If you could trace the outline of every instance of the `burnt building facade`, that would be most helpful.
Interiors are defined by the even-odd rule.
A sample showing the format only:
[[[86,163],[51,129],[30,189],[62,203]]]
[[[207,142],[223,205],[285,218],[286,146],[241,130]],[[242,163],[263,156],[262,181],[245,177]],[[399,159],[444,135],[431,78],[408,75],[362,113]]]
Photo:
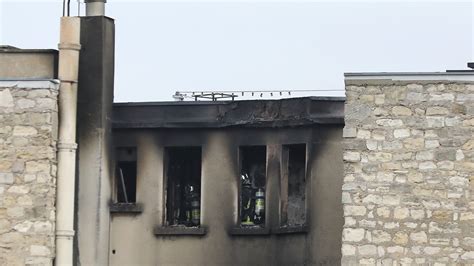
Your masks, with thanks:
[[[272,265],[339,264],[341,257],[340,249],[343,220],[340,189],[342,185],[342,152],[343,98],[298,98],[272,101],[196,102],[131,103],[115,104],[113,111],[113,133],[115,172],[111,208],[109,261],[111,265],[121,264],[166,265]]]

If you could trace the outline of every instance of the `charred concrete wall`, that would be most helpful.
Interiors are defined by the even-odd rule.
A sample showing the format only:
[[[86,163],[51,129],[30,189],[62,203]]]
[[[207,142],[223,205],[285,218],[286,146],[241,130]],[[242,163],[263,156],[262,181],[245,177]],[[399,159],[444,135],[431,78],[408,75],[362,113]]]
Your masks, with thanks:
[[[44,265],[51,265],[54,257],[55,197],[57,123],[58,108],[57,104],[58,90],[58,83],[51,81],[0,81],[0,265],[23,265],[27,264]]]
[[[433,81],[413,80],[405,76],[397,80],[382,79],[346,78],[346,90],[347,96],[344,134],[345,138],[344,153],[345,173],[342,197],[345,221],[342,237],[342,263],[346,265],[409,265],[413,264],[434,265],[470,265],[474,263],[474,89],[474,82],[450,81]],[[469,73],[461,73],[454,78],[463,79],[460,75]]]
[[[159,265],[334,265],[340,264],[341,255],[340,251],[343,220],[342,216],[341,193],[343,171],[342,166],[342,124],[319,125],[291,128],[234,128],[212,129],[127,129],[116,130],[114,134],[115,147],[137,147],[137,202],[143,205],[142,213],[114,213],[111,218],[109,256],[111,265],[124,264]],[[202,146],[201,207],[201,225],[207,228],[207,233],[203,235],[154,235],[154,228],[164,224],[164,150],[170,146]],[[266,228],[271,229],[266,233],[255,235],[234,235],[229,233],[238,223],[238,190],[240,177],[238,155],[240,145],[267,145]],[[276,233],[280,227],[280,155],[283,144],[302,144],[307,144],[307,232],[289,233]]]
[[[77,207],[76,225],[77,235],[75,249],[75,262],[79,265],[108,265],[109,220],[108,205],[110,199],[111,183],[111,118],[113,98],[114,78],[114,20],[107,17],[99,16],[92,17],[81,17],[81,49],[79,62],[77,134],[78,150],[77,157],[78,161],[77,166],[76,201]]]

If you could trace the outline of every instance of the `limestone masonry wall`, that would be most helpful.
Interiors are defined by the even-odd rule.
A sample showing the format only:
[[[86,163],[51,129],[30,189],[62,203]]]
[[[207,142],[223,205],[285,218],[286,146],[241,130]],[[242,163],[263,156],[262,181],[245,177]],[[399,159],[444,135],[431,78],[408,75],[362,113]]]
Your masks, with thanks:
[[[54,83],[45,81],[41,84],[50,84],[44,88],[0,87],[0,265],[18,265],[31,264],[50,265],[54,256],[55,197],[57,120],[57,100],[58,92]]]
[[[346,80],[347,99],[344,135],[345,139],[345,149],[344,153],[345,175],[342,198],[344,209],[345,222],[342,238],[342,265],[360,264],[365,265],[409,265],[415,264],[434,265],[474,265],[474,83],[450,82],[400,82],[368,80]]]

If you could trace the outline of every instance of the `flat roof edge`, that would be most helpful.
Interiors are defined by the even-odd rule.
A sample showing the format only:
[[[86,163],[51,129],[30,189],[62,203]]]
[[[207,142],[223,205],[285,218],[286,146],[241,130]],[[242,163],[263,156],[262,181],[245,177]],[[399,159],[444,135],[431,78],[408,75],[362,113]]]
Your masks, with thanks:
[[[474,75],[474,70],[468,70],[466,71],[460,71],[438,72],[345,72],[344,75],[345,77],[356,76],[423,76],[444,75]]]
[[[311,101],[332,102],[344,102],[346,98],[338,96],[337,97],[327,96],[308,96],[306,97],[300,97],[277,99],[268,99],[262,100],[258,99],[252,100],[246,100],[224,101],[161,101],[139,102],[114,102],[113,105],[118,107],[125,106],[155,106],[172,105],[170,106],[177,105],[222,105],[243,102],[248,102],[257,101],[261,102],[282,101],[286,101],[298,99],[310,99]]]
[[[435,81],[474,81],[474,71],[451,71],[447,72],[362,72],[358,73],[356,72],[352,72],[344,73],[345,80],[378,80],[411,81],[426,81],[430,80]]]
[[[0,48],[0,53],[12,53],[29,54],[48,53],[54,54],[58,54],[59,52],[58,50],[54,49],[20,49],[22,48],[14,49],[4,49]]]
[[[4,79],[0,78],[0,87],[5,88],[15,88],[13,87],[20,88],[42,89],[59,89],[59,87],[60,81],[56,79]]]
[[[344,103],[343,98],[338,98],[338,101],[330,100],[316,101],[308,97],[305,98],[286,99],[280,101],[276,100],[269,101],[265,100],[222,102],[171,102],[159,104],[155,103],[139,105],[120,105],[114,104],[114,112],[112,118],[114,128],[197,128],[204,127],[209,128],[240,127],[290,127],[315,124],[341,124],[344,120]]]
[[[309,126],[320,125],[345,125],[344,116],[335,116],[333,117],[319,117],[315,118],[289,121],[282,121],[278,120],[272,121],[257,121],[238,123],[203,122],[160,123],[134,122],[113,122],[111,127],[115,130],[126,129],[200,129],[198,128],[207,129],[241,128],[292,128]]]

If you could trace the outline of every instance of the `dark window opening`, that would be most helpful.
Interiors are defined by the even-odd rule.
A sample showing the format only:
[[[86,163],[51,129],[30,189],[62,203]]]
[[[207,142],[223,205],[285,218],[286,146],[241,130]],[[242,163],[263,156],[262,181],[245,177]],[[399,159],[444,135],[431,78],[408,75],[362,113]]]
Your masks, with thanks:
[[[137,171],[136,148],[118,148],[116,154],[117,162],[116,175],[116,188],[117,194],[116,198],[119,203],[136,203],[136,193],[137,175]]]
[[[283,164],[282,185],[282,219],[283,225],[293,226],[304,225],[306,221],[306,152],[306,144],[296,144],[294,145],[285,145],[283,148],[283,158],[282,166]]]
[[[259,226],[264,227],[265,223],[265,200],[266,178],[266,146],[246,146],[244,147],[240,147],[241,173],[240,188],[241,193],[240,198],[240,222],[241,226]]]
[[[167,178],[166,205],[166,225],[200,226],[200,220],[201,178],[201,147],[170,147],[166,149],[166,167],[165,169]]]

